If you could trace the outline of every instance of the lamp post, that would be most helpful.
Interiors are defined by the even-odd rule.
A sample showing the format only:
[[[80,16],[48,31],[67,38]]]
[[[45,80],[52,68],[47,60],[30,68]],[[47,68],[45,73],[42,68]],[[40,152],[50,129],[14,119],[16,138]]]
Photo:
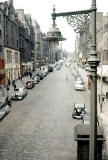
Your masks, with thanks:
[[[99,61],[96,50],[96,9],[96,0],[92,0],[92,4],[90,9],[86,10],[78,11],[69,12],[59,13],[55,13],[55,9],[53,9],[52,17],[54,24],[55,22],[56,17],[61,17],[59,16],[66,17],[67,21],[74,29],[74,31],[78,33],[79,31],[83,31],[82,32],[87,29],[88,28],[86,28],[88,24],[87,24],[89,21],[89,17],[91,13],[91,17],[92,35],[92,46],[91,44],[92,49],[91,52],[90,57],[88,60],[88,62],[90,66],[90,74],[89,76],[91,80],[90,100],[90,135],[89,152],[89,160],[97,160],[97,67],[99,63]]]

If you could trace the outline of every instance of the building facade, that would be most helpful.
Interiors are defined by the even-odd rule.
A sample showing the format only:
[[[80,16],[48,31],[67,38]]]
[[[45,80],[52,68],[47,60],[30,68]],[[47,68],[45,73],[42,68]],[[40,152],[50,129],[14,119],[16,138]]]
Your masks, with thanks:
[[[4,21],[4,25],[3,29],[4,35],[4,46],[3,46],[5,62],[6,78],[6,82],[9,78],[9,80],[18,79],[18,78],[20,74],[20,60],[19,43],[19,35],[18,20],[14,10],[13,3],[13,1],[11,0],[7,1],[9,2],[4,2],[0,3],[0,7],[3,11],[4,15],[3,19]]]

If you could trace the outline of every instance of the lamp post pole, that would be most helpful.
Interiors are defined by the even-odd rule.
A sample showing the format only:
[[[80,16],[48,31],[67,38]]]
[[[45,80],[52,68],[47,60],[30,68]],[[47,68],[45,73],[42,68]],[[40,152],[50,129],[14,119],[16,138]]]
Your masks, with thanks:
[[[91,80],[91,84],[90,99],[90,139],[89,150],[90,148],[89,153],[89,160],[97,160],[97,67],[99,63],[98,56],[97,58],[96,45],[96,0],[92,0],[92,9],[93,9],[95,10],[91,13],[92,35],[92,47],[91,45],[92,49],[91,54],[89,59],[88,62],[90,64],[91,70],[90,76]]]

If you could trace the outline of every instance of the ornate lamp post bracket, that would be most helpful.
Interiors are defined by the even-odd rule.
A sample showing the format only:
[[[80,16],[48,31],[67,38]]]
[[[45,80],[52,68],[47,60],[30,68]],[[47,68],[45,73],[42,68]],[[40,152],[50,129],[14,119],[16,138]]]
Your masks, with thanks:
[[[55,4],[53,7],[52,20],[53,18],[53,26],[55,26],[55,23],[56,17],[60,17],[61,16],[67,19],[68,24],[72,26],[72,27],[76,33],[85,32],[88,28],[90,24],[90,13],[94,11],[92,10],[97,10],[95,9],[83,10],[79,11],[67,12],[59,13],[55,13]]]
[[[90,14],[89,13],[87,14],[79,14],[75,15],[67,16],[66,17],[68,24],[72,26],[72,27],[76,33],[85,32],[88,28],[90,24]]]

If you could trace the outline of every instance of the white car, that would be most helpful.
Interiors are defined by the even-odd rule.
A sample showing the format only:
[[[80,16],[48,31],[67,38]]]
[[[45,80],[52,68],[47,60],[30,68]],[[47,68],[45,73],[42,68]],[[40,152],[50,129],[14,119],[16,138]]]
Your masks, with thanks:
[[[75,84],[75,88],[76,90],[80,90],[83,91],[84,90],[84,86],[82,82],[80,81],[76,81]]]
[[[66,67],[70,67],[71,65],[72,64],[68,62],[67,64],[66,62]]]
[[[2,119],[6,114],[10,112],[10,107],[6,102],[5,100],[0,100],[0,119]]]
[[[21,100],[28,94],[27,89],[23,87],[24,88],[20,88],[15,91],[12,95],[12,100]]]

